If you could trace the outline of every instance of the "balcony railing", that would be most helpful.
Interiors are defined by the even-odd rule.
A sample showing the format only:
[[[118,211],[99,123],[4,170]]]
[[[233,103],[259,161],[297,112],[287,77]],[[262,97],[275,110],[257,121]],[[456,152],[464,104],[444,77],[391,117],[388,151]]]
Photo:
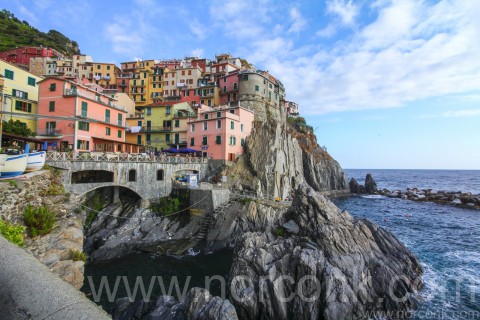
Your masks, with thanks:
[[[101,100],[99,95],[87,92],[83,90],[73,89],[66,89],[64,92],[64,96],[80,96],[97,102],[102,104],[122,110],[125,110],[125,107],[120,106],[116,105],[110,100],[107,101],[109,102],[105,102]]]
[[[37,129],[37,135],[42,136],[48,136],[53,137],[58,136],[62,136],[61,130],[59,129],[52,129],[48,128],[46,129]]]
[[[144,154],[110,153],[92,153],[88,152],[84,153],[62,152],[47,152],[46,162],[67,161],[92,162],[146,162],[169,163],[208,163],[208,158],[202,157],[187,157],[165,156],[166,155],[157,156]]]
[[[171,131],[171,127],[155,126],[145,126],[141,129],[145,132],[169,132]]]
[[[174,118],[196,118],[197,116],[197,114],[195,113],[187,113],[177,112],[179,113],[174,113],[173,119]]]

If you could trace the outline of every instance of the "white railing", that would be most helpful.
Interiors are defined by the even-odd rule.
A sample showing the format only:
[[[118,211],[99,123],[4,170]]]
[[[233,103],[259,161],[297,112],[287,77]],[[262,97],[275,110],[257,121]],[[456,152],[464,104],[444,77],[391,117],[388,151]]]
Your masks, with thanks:
[[[87,152],[83,153],[63,152],[47,152],[46,162],[67,161],[92,162],[140,162],[163,163],[207,163],[209,159],[201,157],[166,156],[165,155],[157,156],[144,154],[110,153],[93,153]]]

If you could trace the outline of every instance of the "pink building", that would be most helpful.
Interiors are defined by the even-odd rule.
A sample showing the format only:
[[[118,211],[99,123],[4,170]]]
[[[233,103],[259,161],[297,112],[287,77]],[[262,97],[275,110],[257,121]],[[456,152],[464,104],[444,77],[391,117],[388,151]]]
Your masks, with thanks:
[[[39,82],[39,93],[38,114],[42,116],[37,123],[37,134],[39,138],[48,143],[49,149],[80,151],[121,152],[138,152],[140,146],[125,142],[125,123],[127,112],[124,108],[116,105],[116,100],[110,96],[97,92],[82,84],[55,77],[50,77]]]
[[[219,77],[218,82],[220,90],[220,104],[226,104],[230,102],[235,102],[238,98],[238,85],[239,79],[238,75],[240,70],[236,70],[226,75]]]
[[[198,116],[196,120],[189,121],[188,125],[187,138],[188,147],[198,150],[202,150],[204,155],[221,162],[230,161],[235,161],[238,156],[244,153],[244,147],[247,139],[252,129],[252,123],[254,120],[254,115],[252,111],[239,106],[234,107],[224,106],[210,107],[202,105],[198,111]]]
[[[287,113],[288,116],[290,116],[294,117],[299,115],[299,107],[297,103],[290,101],[285,101],[285,109]]]

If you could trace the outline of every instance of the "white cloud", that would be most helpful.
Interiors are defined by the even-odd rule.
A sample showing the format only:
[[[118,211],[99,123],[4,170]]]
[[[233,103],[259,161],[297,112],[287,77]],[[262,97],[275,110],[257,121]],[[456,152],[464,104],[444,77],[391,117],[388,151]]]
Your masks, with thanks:
[[[298,9],[299,8],[294,7],[290,9],[289,14],[292,21],[292,24],[288,31],[289,32],[293,33],[297,33],[305,29],[307,25],[307,22]]]
[[[196,19],[191,19],[193,20],[190,20],[188,25],[190,30],[197,38],[201,40],[205,39],[207,31],[207,27]]]
[[[337,31],[337,27],[335,24],[331,23],[324,28],[316,32],[316,36],[324,38],[328,38],[333,36]]]
[[[191,51],[192,56],[197,57],[202,57],[204,52],[204,49],[202,48],[197,48]]]
[[[327,12],[334,14],[339,16],[343,24],[350,26],[355,24],[355,20],[358,14],[359,14],[359,10],[358,6],[353,3],[352,0],[330,0],[326,2],[327,6]]]
[[[471,117],[480,116],[480,109],[471,109],[469,110],[460,110],[448,111],[444,113],[443,112],[443,116],[448,118],[453,117]]]
[[[120,54],[141,56],[143,52],[142,47],[144,43],[143,35],[138,31],[134,28],[131,28],[131,23],[130,23],[122,18],[117,18],[118,22],[111,23],[105,26],[105,35],[107,39],[111,42],[113,52]]]

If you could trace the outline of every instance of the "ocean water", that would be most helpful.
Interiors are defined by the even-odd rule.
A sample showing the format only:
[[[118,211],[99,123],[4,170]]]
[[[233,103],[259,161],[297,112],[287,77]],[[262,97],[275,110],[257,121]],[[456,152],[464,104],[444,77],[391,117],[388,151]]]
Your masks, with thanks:
[[[347,198],[335,199],[334,202],[342,209],[347,210],[354,216],[367,218],[393,232],[420,260],[424,268],[424,287],[420,292],[421,300],[418,308],[410,313],[408,319],[480,319],[480,210],[464,209],[450,206],[377,196],[359,196]],[[347,176],[356,178],[362,184],[367,171],[372,174],[379,188],[396,189],[404,189],[408,187],[433,188],[438,190],[480,192],[480,171],[441,171],[399,170],[346,170]]]

